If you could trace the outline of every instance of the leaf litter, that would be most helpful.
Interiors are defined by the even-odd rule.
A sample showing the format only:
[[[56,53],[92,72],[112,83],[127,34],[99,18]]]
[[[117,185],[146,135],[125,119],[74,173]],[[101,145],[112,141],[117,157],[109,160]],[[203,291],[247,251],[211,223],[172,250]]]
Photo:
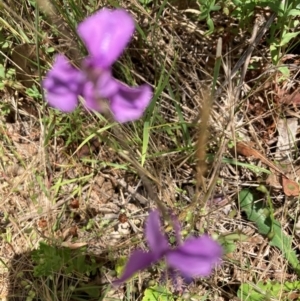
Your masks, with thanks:
[[[30,152],[22,152],[26,146],[10,137],[11,147],[2,143],[6,158],[5,164],[12,162],[20,168],[23,178],[14,180],[13,173],[7,172],[8,181],[6,186],[1,186],[5,201],[1,203],[1,209],[10,216],[6,222],[5,236],[9,237],[10,230],[14,235],[13,246],[16,250],[12,250],[5,239],[0,251],[9,257],[15,252],[22,252],[24,247],[35,245],[40,238],[57,239],[67,238],[62,242],[70,247],[88,243],[89,251],[101,255],[107,248],[107,242],[112,241],[115,250],[123,252],[143,244],[139,235],[146,213],[153,203],[147,201],[147,193],[132,170],[117,170],[113,166],[87,165],[82,158],[75,158],[68,148],[64,147],[66,140],[56,133],[59,138],[53,137],[51,151],[50,162],[36,157],[36,161],[29,156]],[[211,279],[196,284],[191,290],[202,296],[209,295],[216,300],[228,300],[236,296],[236,290],[232,284],[251,281],[255,278],[267,280],[275,278],[280,279],[280,274],[291,279],[295,276],[291,270],[285,268],[285,264],[277,250],[270,249],[267,240],[259,234],[248,219],[241,215],[236,201],[236,194],[242,185],[255,185],[261,180],[258,176],[242,166],[228,169],[226,162],[221,162],[221,172],[214,175],[218,178],[214,191],[227,196],[231,205],[229,210],[195,207],[201,213],[197,222],[197,233],[203,230],[225,235],[238,231],[245,233],[252,239],[237,241],[232,261],[225,258],[222,268],[218,269]],[[133,67],[140,77],[146,77],[149,82],[157,81],[153,67],[165,64],[166,69],[172,69],[176,57],[180,57],[176,74],[170,73],[170,84],[183,98],[175,99],[183,111],[184,121],[191,123],[197,121],[198,107],[204,104],[198,92],[207,85],[207,81],[202,79],[214,63],[214,59],[211,55],[215,46],[212,41],[217,39],[203,36],[199,30],[201,23],[192,21],[183,13],[169,3],[164,10],[163,19],[141,12],[139,18],[149,18],[150,23],[159,22],[150,32],[145,52],[135,49],[130,50],[136,61],[145,63]],[[162,131],[157,131],[151,138],[148,150],[154,157],[158,153],[170,149],[161,159],[153,160],[150,155],[146,166],[159,180],[165,190],[175,192],[177,196],[162,194],[161,188],[153,187],[163,195],[169,206],[180,212],[185,211],[186,193],[183,187],[194,187],[195,166],[187,151],[171,153],[182,138],[181,133],[175,140]],[[268,96],[273,92],[272,85],[264,87],[265,94],[254,86],[248,99],[246,87],[241,94],[253,109],[248,111],[246,106],[241,109],[244,113],[243,118],[250,119],[255,131],[255,136],[249,129],[244,119],[242,125],[248,140],[257,140],[263,147],[270,137],[278,137],[272,118],[273,112],[267,104]],[[219,147],[218,139],[223,139],[224,123],[229,116],[226,110],[234,109],[230,100],[234,95],[223,93],[214,106],[209,126],[208,148],[214,151]],[[272,195],[277,219],[282,229],[289,232],[292,224],[281,211],[281,206],[296,218],[297,209],[295,201],[283,203],[279,195]],[[237,142],[238,153],[250,161],[253,156],[269,168],[282,175],[281,168],[274,164],[268,148],[258,151],[251,147],[240,150]],[[112,160],[118,163],[128,163],[123,157],[113,154],[108,141],[103,139],[101,146],[88,155],[92,160]],[[178,121],[176,107],[170,98],[163,94],[160,107],[162,119],[159,128],[163,122],[172,124]],[[125,236],[118,232],[120,212],[125,209],[127,217],[137,225],[135,229],[131,225]],[[54,167],[49,183],[54,186],[55,194],[49,196],[43,182],[48,163]],[[251,37],[245,32],[235,40],[239,49],[245,50],[244,40]],[[109,184],[102,185],[109,176],[115,181],[122,181],[121,187]],[[74,199],[79,199],[79,208],[69,208],[65,205]],[[203,181],[210,182],[213,166],[214,161],[209,167]],[[242,52],[235,49],[231,58],[233,66]],[[249,265],[248,261],[259,268],[253,272],[245,272],[245,268]],[[36,223],[44,226],[32,232],[32,236],[25,234],[31,228],[35,228]],[[90,134],[87,127],[81,131],[82,141]],[[143,197],[141,204],[131,194],[135,191]],[[246,81],[256,82],[254,76],[247,72]],[[74,223],[78,228],[78,238],[70,229]],[[32,141],[40,155],[40,141]],[[288,175],[281,180],[295,182],[293,176]],[[229,157],[233,154],[226,148],[221,154]],[[254,50],[252,56],[256,55],[263,59],[262,52]],[[10,190],[9,186],[11,181],[17,181],[14,186],[15,190]],[[33,122],[35,130],[42,132],[43,129]],[[12,133],[21,136],[19,130],[15,127]],[[237,79],[232,76],[230,84],[236,84]],[[21,113],[17,118],[16,122],[25,117]],[[196,231],[188,227],[189,221],[186,225],[186,231]],[[17,100],[21,102],[24,95],[20,94]],[[229,21],[219,19],[221,24]],[[196,130],[191,126],[191,134]],[[6,166],[2,173],[10,169]],[[263,61],[265,69],[268,62]],[[130,239],[136,237],[137,243]],[[234,156],[234,160],[243,160]],[[22,191],[31,191],[22,195]],[[155,40],[155,47],[150,43]],[[154,58],[149,54],[155,52]],[[125,126],[125,137],[128,132]],[[266,45],[258,45],[264,49]],[[215,161],[221,160],[216,156]],[[5,127],[5,121],[1,126]],[[284,187],[292,183],[288,182]]]

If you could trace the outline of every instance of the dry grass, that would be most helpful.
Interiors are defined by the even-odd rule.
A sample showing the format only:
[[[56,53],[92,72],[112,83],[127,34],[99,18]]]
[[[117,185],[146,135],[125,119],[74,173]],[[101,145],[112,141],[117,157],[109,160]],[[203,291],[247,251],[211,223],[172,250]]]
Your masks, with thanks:
[[[298,116],[297,104],[290,105],[288,96],[299,89],[299,61],[291,56],[290,78],[280,82],[275,78],[279,76],[272,65],[264,36],[259,38],[253,49],[253,33],[241,28],[237,33],[238,21],[218,13],[214,14],[216,30],[213,35],[205,36],[205,22],[199,22],[187,9],[196,9],[187,2],[155,3],[148,10],[136,0],[124,1],[120,4],[132,13],[140,27],[131,44],[116,67],[116,75],[130,84],[148,82],[156,89],[155,103],[143,120],[128,125],[118,126],[97,115],[89,115],[78,110],[67,116],[45,106],[41,95],[35,96],[27,90],[34,82],[39,88],[39,80],[51,65],[53,54],[49,49],[67,54],[71,60],[78,63],[83,53],[63,14],[41,6],[40,17],[28,1],[6,0],[1,6],[0,23],[9,47],[0,49],[6,69],[13,68],[16,72],[1,91],[0,148],[1,156],[0,217],[0,295],[3,300],[29,300],[29,291],[36,293],[32,299],[56,300],[73,298],[67,286],[79,284],[75,280],[71,280],[62,272],[55,276],[50,287],[46,280],[36,280],[30,272],[33,268],[32,262],[25,256],[38,247],[40,241],[46,241],[50,244],[74,248],[85,244],[88,254],[94,254],[104,266],[96,277],[83,280],[92,285],[97,285],[105,291],[109,282],[114,278],[114,264],[120,255],[126,255],[138,245],[143,246],[143,222],[149,209],[155,206],[155,199],[178,214],[187,232],[197,234],[207,232],[218,237],[233,233],[244,233],[248,238],[244,241],[235,240],[236,250],[225,255],[223,263],[210,278],[197,281],[186,289],[194,300],[237,300],[237,290],[240,284],[274,280],[282,283],[296,280],[298,276],[278,249],[270,246],[267,238],[258,233],[256,226],[247,219],[239,205],[238,192],[245,187],[254,188],[267,181],[265,175],[234,164],[225,164],[223,158],[235,159],[239,162],[261,167],[262,162],[240,156],[235,144],[240,140],[254,143],[254,147],[272,162],[277,137],[278,120]],[[297,247],[298,196],[288,197],[271,185],[270,190],[276,218],[286,233],[293,237],[293,247]],[[140,274],[137,282],[129,282],[124,290],[105,292],[103,300],[141,299],[148,280],[161,278],[161,267],[151,273]],[[216,55],[217,39],[223,37],[222,54],[222,67],[218,76],[217,91],[212,104],[208,92],[212,86]],[[297,167],[298,141],[294,141],[294,150],[289,152],[292,159],[287,169],[295,171],[291,178],[297,182]],[[88,14],[87,7],[94,11],[105,4],[99,0],[89,5],[83,1],[78,1],[78,8],[83,17]],[[255,60],[261,65],[252,71],[241,70],[244,64],[256,65]],[[207,152],[214,157],[204,169],[203,156]],[[261,11],[263,27],[271,14]],[[80,15],[70,15],[71,22],[79,21]],[[24,287],[23,279],[30,281],[30,289]],[[127,154],[124,144],[130,148],[131,154]],[[71,0],[65,10],[72,10]],[[284,93],[285,104],[280,103]],[[207,132],[207,143],[203,138]]]

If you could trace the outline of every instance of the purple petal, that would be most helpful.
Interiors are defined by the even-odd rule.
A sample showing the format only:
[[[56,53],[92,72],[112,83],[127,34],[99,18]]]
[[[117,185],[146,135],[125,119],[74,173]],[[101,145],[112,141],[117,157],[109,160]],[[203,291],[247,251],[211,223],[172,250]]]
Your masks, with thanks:
[[[77,31],[79,35],[84,42],[90,55],[90,63],[95,67],[106,68],[111,66],[121,54],[128,43],[134,31],[135,27],[133,18],[126,11],[121,9],[111,10],[104,8],[86,19],[79,24]]]
[[[91,81],[87,81],[84,85],[82,95],[85,101],[85,107],[90,110],[93,110],[101,112],[101,107],[100,98],[98,99],[96,94],[96,90],[94,85]]]
[[[103,98],[109,98],[116,94],[117,93],[119,88],[120,88],[119,84],[112,75],[110,70],[103,70],[100,75],[97,82],[97,89],[99,93],[99,95]]]
[[[150,102],[153,94],[150,86],[145,84],[138,87],[131,88],[119,82],[119,89],[117,93],[110,98],[110,108],[114,116],[115,120],[121,123],[132,121],[139,119],[143,114]]]
[[[73,111],[76,107],[78,102],[77,98],[80,91],[81,84],[83,76],[81,72],[73,67],[71,65],[64,55],[58,55],[56,58],[52,68],[46,75],[45,79],[43,81],[42,85],[46,90],[46,99],[49,104],[54,107],[62,111],[67,112]]]
[[[132,253],[125,267],[123,274],[118,280],[114,281],[114,285],[119,285],[128,279],[132,277],[135,273],[148,267],[157,261],[157,256],[153,253],[151,252],[147,253],[141,250],[137,250]]]
[[[111,97],[116,94],[119,88],[119,83],[113,78],[110,70],[91,70],[87,77],[91,78],[84,84],[83,92],[83,96],[85,100],[85,104],[88,109],[99,111],[101,112],[103,108],[101,108],[101,102],[103,99],[107,99]],[[94,81],[95,83],[91,82]]]
[[[220,261],[222,254],[222,249],[220,245],[215,241],[205,234],[203,237],[197,238],[192,237],[186,240],[182,245],[168,253],[166,258],[169,265],[174,268],[178,269],[182,274],[189,277],[204,276],[208,276],[212,273],[212,268]]]
[[[162,232],[161,224],[160,221],[159,212],[157,210],[150,212],[150,213],[146,223],[145,235],[150,248],[153,253],[155,253],[159,260],[170,248],[168,242],[165,236]]]

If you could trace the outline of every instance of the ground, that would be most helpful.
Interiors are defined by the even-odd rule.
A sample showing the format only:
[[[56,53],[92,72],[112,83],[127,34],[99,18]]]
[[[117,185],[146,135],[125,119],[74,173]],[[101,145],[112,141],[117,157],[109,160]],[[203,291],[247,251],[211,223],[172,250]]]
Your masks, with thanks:
[[[3,300],[267,300],[300,300],[299,223],[299,106],[300,102],[299,81],[300,51],[298,39],[300,10],[297,1],[220,1],[151,1],[20,0],[3,0],[0,4],[0,152],[1,171],[0,192],[0,295]],[[104,7],[124,7],[136,20],[136,31],[129,45],[113,68],[114,75],[129,85],[150,84],[154,91],[153,100],[140,120],[123,124],[112,122],[100,114],[84,110],[81,106],[69,115],[47,106],[41,84],[57,53],[63,53],[78,67],[86,52],[75,33],[76,25],[87,16]],[[224,252],[222,260],[209,278],[196,279],[190,284],[166,276],[163,262],[139,273],[125,284],[117,288],[110,285],[120,274],[131,251],[137,248],[147,249],[144,234],[144,223],[150,209],[165,207],[177,215],[182,225],[182,237],[207,233],[222,244]],[[163,227],[171,241],[175,234],[167,221]]]

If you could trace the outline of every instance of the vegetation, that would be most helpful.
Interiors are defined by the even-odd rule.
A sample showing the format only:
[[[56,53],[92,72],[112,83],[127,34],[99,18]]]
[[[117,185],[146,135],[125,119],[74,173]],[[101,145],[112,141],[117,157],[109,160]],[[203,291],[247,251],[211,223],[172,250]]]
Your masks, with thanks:
[[[275,1],[241,0],[197,0],[193,1],[139,0],[122,1],[78,0],[4,0],[0,2],[0,150],[0,297],[9,300],[241,300],[299,300],[299,294],[299,159],[299,124],[300,5],[298,0]],[[54,56],[60,52],[77,67],[88,52],[76,34],[77,24],[102,7],[126,9],[136,20],[136,31],[132,40],[113,70],[114,77],[131,86],[147,83],[154,89],[153,99],[142,118],[134,122],[119,124],[100,114],[84,110],[81,105],[69,114],[60,112],[47,105],[41,83],[47,71],[52,67]],[[223,261],[209,278],[196,279],[188,285],[179,277],[166,274],[164,261],[140,273],[117,289],[111,283],[121,275],[130,253],[136,249],[147,249],[143,234],[144,224],[150,210],[159,203],[178,216],[182,225],[181,234],[184,238],[208,233],[224,247]],[[170,222],[163,227],[172,245],[177,239]]]

